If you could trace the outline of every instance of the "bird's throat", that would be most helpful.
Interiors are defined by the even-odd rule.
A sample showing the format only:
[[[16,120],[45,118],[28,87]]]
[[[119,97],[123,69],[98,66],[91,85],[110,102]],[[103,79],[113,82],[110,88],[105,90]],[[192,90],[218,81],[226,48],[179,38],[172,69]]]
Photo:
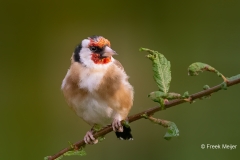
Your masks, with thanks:
[[[93,54],[92,53],[91,58],[95,64],[106,64],[110,62],[111,61],[111,57],[100,57],[100,54]]]

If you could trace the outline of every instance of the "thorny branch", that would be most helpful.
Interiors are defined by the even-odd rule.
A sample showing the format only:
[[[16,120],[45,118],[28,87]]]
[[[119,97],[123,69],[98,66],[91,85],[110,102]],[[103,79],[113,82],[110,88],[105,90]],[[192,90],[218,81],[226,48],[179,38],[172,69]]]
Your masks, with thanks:
[[[205,96],[207,96],[222,89],[222,88],[221,84],[218,85],[213,87],[199,92],[194,94],[190,95],[190,100],[192,101],[196,99],[201,98]],[[128,119],[129,123],[133,122],[142,118],[143,118],[143,114],[150,116],[154,114],[154,113],[162,110],[161,107],[157,106],[147,110],[134,115],[128,117]],[[83,147],[85,144],[84,140],[81,140],[72,145],[75,147],[69,147],[62,150],[52,156],[50,156],[49,155],[48,160],[53,160],[59,157],[65,153],[74,149],[77,149]],[[113,131],[112,126],[107,126],[94,134],[94,137],[97,138],[101,136],[103,136]],[[169,108],[183,103],[188,101],[182,99],[178,99],[176,100],[172,100],[168,102],[165,103],[165,108]],[[225,84],[229,87],[236,84],[240,83],[240,78],[238,78],[236,79],[227,81],[227,84]],[[123,121],[122,122],[123,124]]]

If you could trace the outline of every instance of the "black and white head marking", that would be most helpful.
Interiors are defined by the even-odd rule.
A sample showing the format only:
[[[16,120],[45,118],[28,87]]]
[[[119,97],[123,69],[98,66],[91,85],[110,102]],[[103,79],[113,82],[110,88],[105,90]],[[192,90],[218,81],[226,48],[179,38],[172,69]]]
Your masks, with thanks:
[[[80,52],[82,48],[82,44],[80,44],[75,48],[73,58],[75,62],[83,63],[81,61],[80,55]]]

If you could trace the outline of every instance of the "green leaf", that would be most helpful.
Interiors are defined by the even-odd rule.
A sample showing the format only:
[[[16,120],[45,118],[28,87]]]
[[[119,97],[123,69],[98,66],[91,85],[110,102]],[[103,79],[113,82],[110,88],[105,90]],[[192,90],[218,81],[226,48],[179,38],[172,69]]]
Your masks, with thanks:
[[[229,78],[227,79],[231,81],[232,81],[240,78],[240,74],[233,76]]]
[[[162,97],[166,97],[166,94],[160,91],[153,91],[155,92],[151,92],[148,96],[149,98],[155,102],[159,103],[162,110],[165,110],[164,98]]]
[[[199,62],[194,62],[196,63],[191,64],[188,69],[188,75],[193,76],[195,76],[199,74],[200,72],[207,71],[215,73],[225,81],[223,82],[227,82],[229,80],[226,77],[217,70],[211,66],[207,64]]]
[[[207,64],[200,62],[196,62],[192,64],[188,67],[188,75],[193,76],[195,76],[204,71],[207,71],[215,73],[220,77],[222,77],[224,79],[225,77],[217,70],[211,66]]]
[[[64,156],[71,156],[75,155],[80,156],[85,156],[86,154],[85,150],[82,148],[78,150],[69,151],[65,153],[64,152]]]
[[[74,149],[65,153],[59,157],[54,160],[59,160],[63,158],[65,156],[75,156],[73,155],[81,156],[85,156],[86,154],[86,153],[83,147],[79,148],[81,149],[76,150]],[[44,156],[44,160],[48,160],[49,156],[45,157]],[[72,148],[72,144],[69,142],[71,145]]]
[[[181,95],[177,93],[171,92],[169,94],[168,92],[165,98],[169,100],[178,99],[182,98],[181,97]]]
[[[158,102],[160,105],[162,110],[165,110],[165,103],[167,99],[167,101],[169,100],[178,99],[182,98],[180,94],[176,93],[164,93],[160,91],[153,91],[155,92],[151,92],[148,96],[149,98],[155,102]]]
[[[104,136],[99,136],[98,138],[99,142],[103,142],[101,141],[105,140],[105,136],[103,135]]]
[[[189,98],[189,92],[188,91],[184,92],[184,93],[182,97],[183,98]]]
[[[155,82],[156,82],[159,89],[159,91],[163,92],[164,93],[168,93],[169,88],[170,86],[171,76],[171,72],[170,67],[171,67],[170,63],[164,56],[164,55],[156,51],[151,50],[146,48],[140,48],[140,51],[147,51],[149,54],[147,56],[152,62],[152,68],[154,73],[154,77],[153,75]]]
[[[198,62],[196,62],[192,64],[188,67],[188,74],[191,76],[195,76],[204,71],[216,72],[217,70],[209,65],[204,63]]]
[[[45,156],[47,157],[44,157],[44,160],[48,160],[49,156]]]
[[[63,158],[63,155],[61,155],[61,156],[55,159],[55,160],[59,160]],[[47,159],[51,156],[46,156],[48,157],[44,157],[44,160],[49,160]]]
[[[174,137],[180,136],[179,135],[179,131],[175,123],[173,122],[169,122],[168,125],[168,129],[165,135],[164,134],[164,139],[169,140]]]
[[[94,123],[93,130],[97,132],[103,128],[101,125],[95,124]]]
[[[149,98],[155,102],[156,102],[160,103],[162,98],[167,96],[166,95],[166,94],[160,91],[153,91],[155,92],[151,92],[148,96]]]
[[[63,155],[59,157],[54,160],[59,160],[63,158]]]
[[[151,92],[148,96],[149,98],[155,102],[156,102],[160,103],[161,99],[173,100],[174,99],[180,99],[181,97],[181,95],[177,93],[169,92],[171,93],[164,93],[160,91],[153,91],[155,92]]]

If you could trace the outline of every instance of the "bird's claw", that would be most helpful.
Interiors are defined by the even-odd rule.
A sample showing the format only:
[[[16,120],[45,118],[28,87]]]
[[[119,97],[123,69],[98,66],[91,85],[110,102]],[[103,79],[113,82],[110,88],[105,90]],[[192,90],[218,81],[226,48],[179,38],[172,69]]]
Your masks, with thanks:
[[[93,131],[91,130],[89,131],[88,131],[84,137],[84,140],[86,144],[94,144],[98,143],[98,139],[95,139],[93,135]]]
[[[115,118],[112,124],[112,127],[115,132],[123,132],[123,127],[121,123],[122,122],[116,119]]]

